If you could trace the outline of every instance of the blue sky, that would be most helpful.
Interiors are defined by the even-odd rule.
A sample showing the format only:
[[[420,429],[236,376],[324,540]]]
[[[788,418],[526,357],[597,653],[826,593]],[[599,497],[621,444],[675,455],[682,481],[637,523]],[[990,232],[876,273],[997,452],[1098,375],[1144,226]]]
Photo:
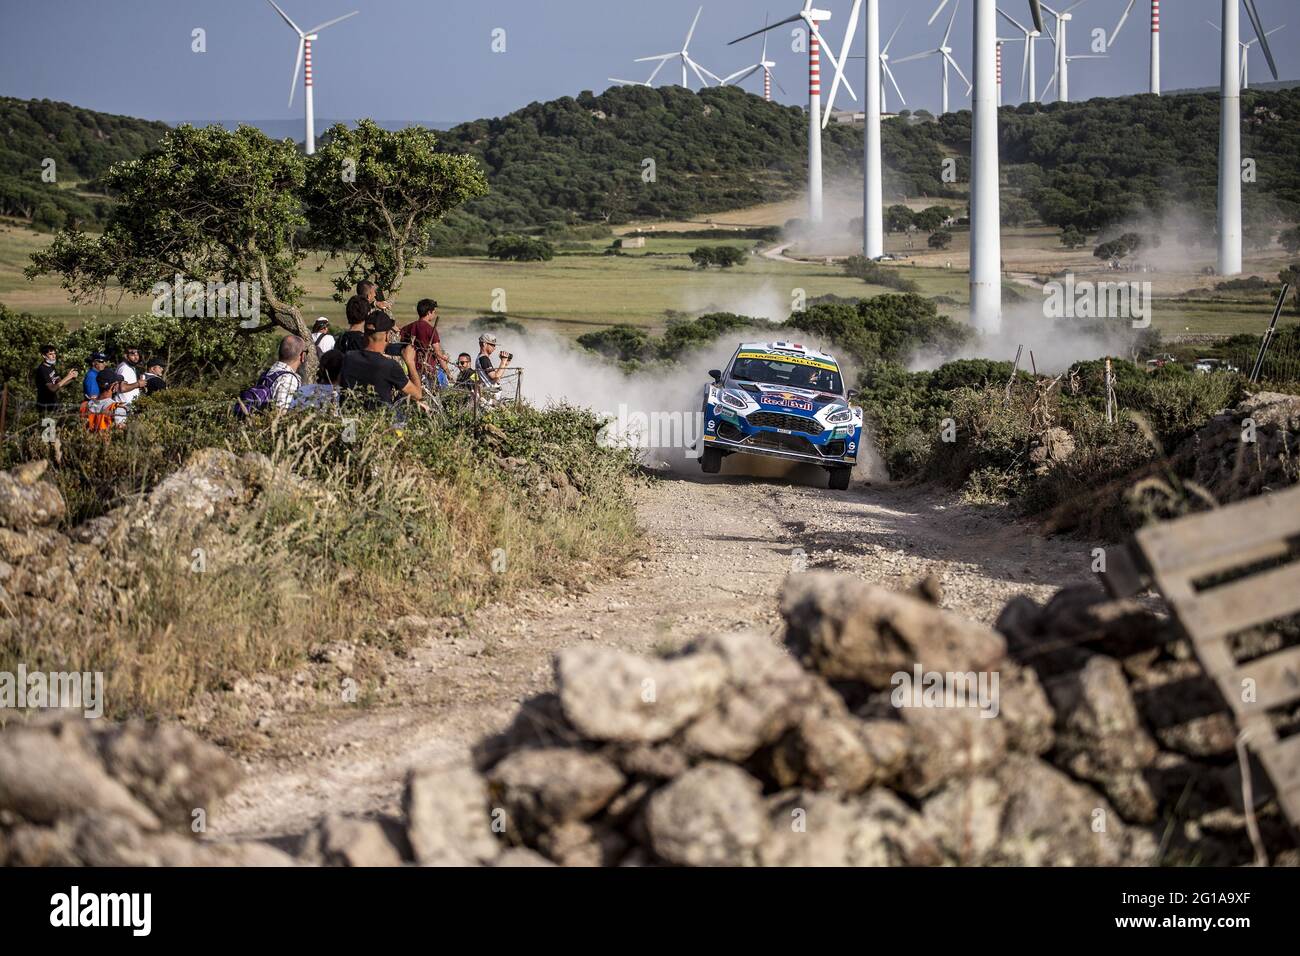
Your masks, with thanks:
[[[449,121],[501,115],[533,101],[607,88],[607,76],[645,78],[650,69],[632,58],[679,50],[700,0],[282,0],[281,7],[304,28],[359,8],[361,14],[324,32],[314,48],[317,118]],[[267,120],[301,117],[301,86],[292,109],[286,107],[297,39],[265,0],[0,0],[0,95],[61,100],[97,110],[168,121],[210,119]],[[1164,0],[1162,53],[1165,90],[1214,85],[1218,78],[1218,36],[1204,21],[1220,19],[1220,0]],[[703,65],[721,76],[758,61],[760,40],[728,48],[727,41],[762,25],[766,11],[778,20],[802,6],[797,0],[707,0],[690,52]],[[1071,66],[1072,99],[1146,91],[1148,0],[1141,0],[1107,61],[1082,61]],[[890,51],[895,59],[938,45],[948,12],[932,28],[924,25],[937,0],[882,0],[882,32],[887,37],[906,9],[908,19]],[[1300,79],[1300,13],[1294,0],[1258,0],[1268,27],[1288,23],[1272,40],[1282,79]],[[769,52],[788,103],[806,102],[806,58],[791,51],[790,26],[774,32]],[[1128,0],[1088,0],[1074,12],[1069,52],[1083,53],[1093,27],[1112,28]],[[927,60],[895,67],[910,107],[938,110],[938,64]],[[970,73],[971,0],[963,0],[951,43],[962,69]],[[819,0],[835,14],[825,32],[838,48],[852,0]],[[1005,102],[1018,101],[1021,46],[1006,51]],[[1051,75],[1051,43],[1044,39],[1038,46],[1039,86]],[[1020,20],[1028,14],[1025,0],[1003,0],[1002,7]],[[206,30],[207,53],[191,52],[191,30]],[[1252,54],[1251,79],[1268,79],[1258,47]],[[953,81],[953,108],[965,107],[964,84]],[[504,29],[506,52],[492,52],[493,30]],[[862,68],[858,60],[849,76],[860,88]],[[661,82],[679,75],[670,66],[660,76]],[[756,75],[747,84],[756,93],[762,86]],[[1243,14],[1243,38],[1253,37]]]

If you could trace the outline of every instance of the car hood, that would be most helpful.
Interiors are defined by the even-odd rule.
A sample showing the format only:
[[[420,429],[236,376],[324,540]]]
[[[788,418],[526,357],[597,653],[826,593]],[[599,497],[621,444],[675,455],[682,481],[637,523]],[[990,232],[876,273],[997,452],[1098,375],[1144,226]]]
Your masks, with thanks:
[[[764,410],[812,414],[829,405],[845,406],[849,404],[843,398],[821,391],[747,382],[743,384],[729,382],[726,387],[735,390],[744,392]]]

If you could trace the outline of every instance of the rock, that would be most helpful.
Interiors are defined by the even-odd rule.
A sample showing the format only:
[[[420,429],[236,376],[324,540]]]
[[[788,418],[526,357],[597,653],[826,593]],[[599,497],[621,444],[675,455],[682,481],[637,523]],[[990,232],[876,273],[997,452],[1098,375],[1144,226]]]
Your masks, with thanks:
[[[43,479],[49,462],[43,459],[25,463],[0,474],[0,527],[21,531],[56,524],[66,516],[66,504],[61,493],[53,483]]]
[[[770,832],[758,781],[734,765],[720,762],[706,762],[694,768],[660,790],[650,799],[646,812],[646,826],[653,850],[661,858],[671,863],[690,866],[750,866],[758,864],[760,848]]]
[[[697,653],[674,659],[652,660],[611,648],[578,646],[561,650],[556,657],[556,677],[561,705],[569,722],[585,736],[598,741],[653,742],[666,739],[714,705],[727,679],[727,665],[715,654]]]
[[[620,768],[629,775],[665,780],[674,778],[687,771],[690,765],[688,757],[681,749],[671,744],[648,745],[642,744],[630,748],[617,750],[614,757]]]
[[[781,611],[786,623],[786,642],[795,654],[827,679],[859,681],[876,690],[889,688],[893,674],[910,671],[917,662],[927,671],[950,672],[984,671],[995,667],[1005,654],[1004,638],[987,627],[957,617],[910,596],[867,584],[852,576],[827,572],[813,572],[791,576],[781,597]]]
[[[1007,754],[1007,726],[999,717],[987,717],[978,709],[962,707],[945,708],[909,707],[899,711],[911,735],[911,742],[899,784],[900,789],[915,797],[924,797],[949,779],[986,771],[1001,762]]]
[[[135,721],[114,727],[94,736],[106,771],[123,784],[165,824],[189,831],[197,809],[210,814],[221,796],[232,790],[240,777],[238,765],[218,748],[175,724],[150,724]]]
[[[872,784],[890,779],[901,769],[906,755],[909,737],[908,729],[899,722],[881,720],[866,722],[847,714],[814,714],[807,715],[774,749],[771,762],[773,776],[781,787],[800,787],[815,791],[830,790],[842,793],[857,793]]]
[[[557,865],[535,851],[520,847],[506,849],[496,859],[493,865],[497,867],[552,867]]]
[[[539,842],[539,849],[548,857],[561,866],[579,867],[615,866],[627,847],[627,840],[609,827],[595,827],[587,823],[572,821],[560,825],[544,833]]]
[[[1157,845],[1147,832],[1127,827],[1103,797],[1035,757],[1012,753],[991,772],[953,779],[924,802],[922,813],[949,859],[960,865],[1067,866],[1144,865],[1153,862]]]
[[[425,866],[466,866],[491,861],[501,849],[491,830],[487,789],[483,779],[469,767],[443,770],[416,770],[408,776],[402,804],[406,820],[407,833],[415,861]]]
[[[475,744],[472,750],[476,767],[482,771],[489,769],[508,753],[528,748],[567,746],[580,746],[583,737],[567,720],[557,694],[546,693],[538,695],[523,702],[508,728],[500,734],[487,737]]]
[[[1134,700],[1145,723],[1151,727],[1161,747],[1193,757],[1216,757],[1234,753],[1237,731],[1217,688],[1195,660],[1163,661],[1148,670],[1133,686]]]
[[[727,669],[727,684],[716,704],[687,727],[682,737],[683,748],[691,755],[721,758],[737,762],[743,761],[761,747],[774,741],[796,720],[801,707],[808,703],[813,694],[812,679],[786,651],[765,636],[752,633],[734,632],[706,638],[689,647],[686,652],[712,654],[722,659]]]
[[[1033,670],[1008,661],[1001,664],[999,682],[999,719],[1005,726],[1008,748],[1039,756],[1046,753],[1055,745],[1055,716],[1046,693]]]
[[[48,823],[89,813],[120,816],[142,829],[153,830],[160,826],[157,816],[134,798],[125,786],[107,774],[85,740],[86,732],[72,720],[45,726],[15,726],[0,733],[0,811],[8,811],[29,822]]]
[[[402,864],[402,853],[393,840],[391,830],[377,820],[331,814],[323,819],[307,836],[299,855],[306,860],[332,866],[364,867],[397,866]]]
[[[848,798],[822,793],[800,792],[778,795],[771,803],[771,835],[763,846],[761,860],[765,866],[870,867],[903,866],[933,866],[943,862],[943,855],[928,822],[887,789],[874,788],[862,796]]]
[[[1080,671],[1054,678],[1045,687],[1057,714],[1057,745],[1063,759],[1071,762],[1071,771],[1088,779],[1088,769],[1135,770],[1148,766],[1156,757],[1156,747],[1139,717],[1121,665],[1112,658],[1094,654]]]
[[[542,748],[519,751],[508,756],[495,766],[488,776],[491,798],[500,801],[506,812],[508,833],[513,837],[531,840],[543,831],[564,823],[585,820],[600,811],[623,787],[626,778],[610,761],[595,754],[565,748]]]

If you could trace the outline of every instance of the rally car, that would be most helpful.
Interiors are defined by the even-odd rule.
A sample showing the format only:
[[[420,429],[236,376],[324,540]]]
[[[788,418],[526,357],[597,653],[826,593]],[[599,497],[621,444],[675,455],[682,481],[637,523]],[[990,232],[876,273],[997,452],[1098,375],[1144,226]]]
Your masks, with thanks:
[[[856,393],[846,390],[838,364],[831,355],[794,342],[742,343],[724,370],[710,371],[713,381],[706,389],[703,408],[704,424],[700,460],[704,473],[719,473],[723,457],[738,453],[814,463],[827,469],[830,489],[846,490],[860,449],[864,412],[849,403]]]

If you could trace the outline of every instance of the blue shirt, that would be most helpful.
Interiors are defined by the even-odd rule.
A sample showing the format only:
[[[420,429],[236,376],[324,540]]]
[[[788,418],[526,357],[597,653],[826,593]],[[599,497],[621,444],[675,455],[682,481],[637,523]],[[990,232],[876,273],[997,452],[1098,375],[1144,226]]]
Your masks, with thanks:
[[[83,390],[86,397],[93,400],[99,396],[98,373],[96,369],[92,368],[87,371],[83,381]]]

